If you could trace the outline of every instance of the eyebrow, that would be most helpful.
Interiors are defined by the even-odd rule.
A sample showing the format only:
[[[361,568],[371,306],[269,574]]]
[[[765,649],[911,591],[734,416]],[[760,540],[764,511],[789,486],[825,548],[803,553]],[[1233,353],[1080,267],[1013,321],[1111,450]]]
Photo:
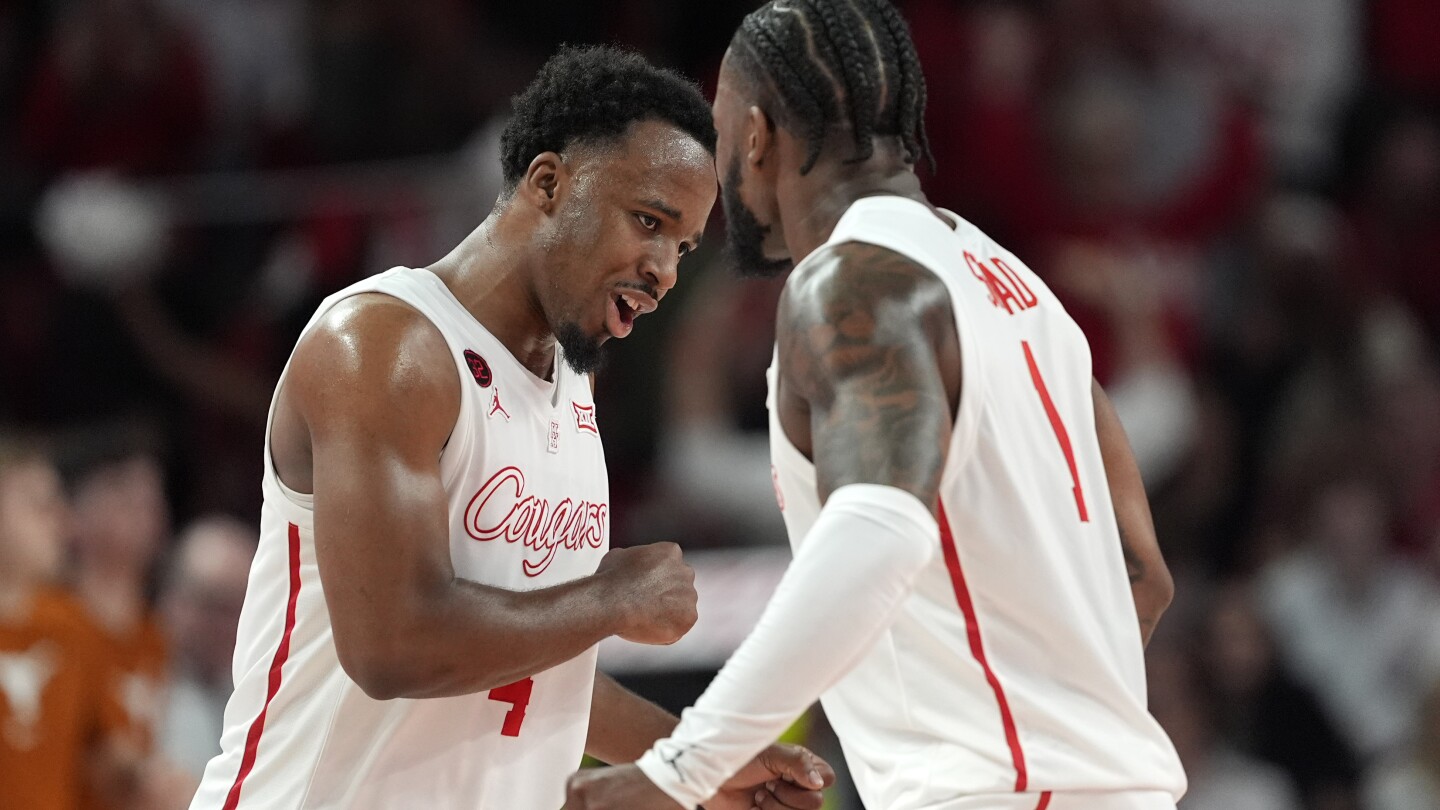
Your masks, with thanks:
[[[682,217],[679,211],[657,199],[641,199],[642,204],[659,211],[678,223]]]
[[[641,204],[654,209],[660,212],[677,223],[681,220],[681,215],[679,211],[657,199],[650,198],[640,200]],[[690,240],[691,250],[698,248],[702,241],[703,231],[695,234]]]

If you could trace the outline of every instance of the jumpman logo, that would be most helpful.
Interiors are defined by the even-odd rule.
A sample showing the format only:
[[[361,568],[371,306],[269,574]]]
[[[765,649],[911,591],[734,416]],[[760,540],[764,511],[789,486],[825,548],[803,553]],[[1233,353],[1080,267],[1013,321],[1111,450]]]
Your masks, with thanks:
[[[498,385],[492,389],[492,401],[486,417],[492,417],[497,413],[503,416],[507,422],[511,420],[511,416],[501,403]]]
[[[678,764],[678,760],[688,752],[688,748],[678,750],[667,756],[662,753],[662,760],[674,770],[682,783],[686,783],[688,781],[684,772]]]

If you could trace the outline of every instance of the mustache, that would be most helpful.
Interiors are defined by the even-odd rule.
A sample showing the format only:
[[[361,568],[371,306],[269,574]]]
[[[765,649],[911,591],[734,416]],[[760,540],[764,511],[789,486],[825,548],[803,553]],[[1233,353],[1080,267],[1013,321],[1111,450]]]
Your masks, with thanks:
[[[661,295],[654,286],[641,282],[622,281],[616,284],[616,288],[623,289],[632,289],[644,293],[656,301],[660,301]]]

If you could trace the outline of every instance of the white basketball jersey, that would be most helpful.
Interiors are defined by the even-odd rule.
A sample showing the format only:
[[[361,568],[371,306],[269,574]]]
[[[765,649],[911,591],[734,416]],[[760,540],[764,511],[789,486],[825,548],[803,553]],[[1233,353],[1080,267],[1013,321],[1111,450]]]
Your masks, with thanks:
[[[468,810],[555,810],[563,804],[564,781],[580,764],[587,732],[595,666],[595,649],[526,680],[484,693],[449,698],[372,700],[347,676],[338,661],[313,543],[312,497],[285,489],[273,471],[267,430],[261,539],[251,572],[232,666],[236,687],[226,709],[221,751],[208,765],[192,810],[323,808],[464,808]],[[328,297],[305,330],[340,300],[360,293],[384,293],[410,305],[436,325],[449,347],[462,394],[459,416],[440,460],[448,500],[450,557],[457,577],[514,591],[547,587],[593,574],[608,547],[609,507],[607,476],[588,377],[575,374],[557,358],[552,384],[533,375],[457,301],[439,278],[426,270],[396,268]]]
[[[1048,792],[1147,792],[1169,803],[1184,793],[1185,776],[1169,739],[1147,711],[1142,642],[1095,428],[1090,354],[1085,337],[1045,285],[1018,259],[958,216],[953,231],[923,204],[897,197],[870,197],[853,203],[826,244],[855,241],[884,246],[926,267],[945,283],[953,302],[963,364],[960,404],[941,484],[941,551],[922,573],[897,619],[855,669],[821,699],[867,807],[891,810],[949,809],[966,796],[1024,793],[1040,794],[1013,806],[1048,805]],[[775,410],[776,367],[770,369],[770,430],[776,487],[793,547],[805,542],[820,509],[813,465],[787,440]]]

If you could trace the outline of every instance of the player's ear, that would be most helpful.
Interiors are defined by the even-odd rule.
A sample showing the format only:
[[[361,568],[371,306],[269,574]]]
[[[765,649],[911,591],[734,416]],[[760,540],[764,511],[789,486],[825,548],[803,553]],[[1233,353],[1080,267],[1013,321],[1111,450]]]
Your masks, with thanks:
[[[775,141],[775,126],[769,116],[758,106],[750,106],[747,114],[748,122],[747,129],[746,154],[745,158],[752,168],[761,166],[773,148]]]
[[[555,208],[559,191],[568,177],[568,170],[563,160],[559,154],[547,151],[538,155],[532,160],[520,185],[521,194],[539,209],[548,213]]]

